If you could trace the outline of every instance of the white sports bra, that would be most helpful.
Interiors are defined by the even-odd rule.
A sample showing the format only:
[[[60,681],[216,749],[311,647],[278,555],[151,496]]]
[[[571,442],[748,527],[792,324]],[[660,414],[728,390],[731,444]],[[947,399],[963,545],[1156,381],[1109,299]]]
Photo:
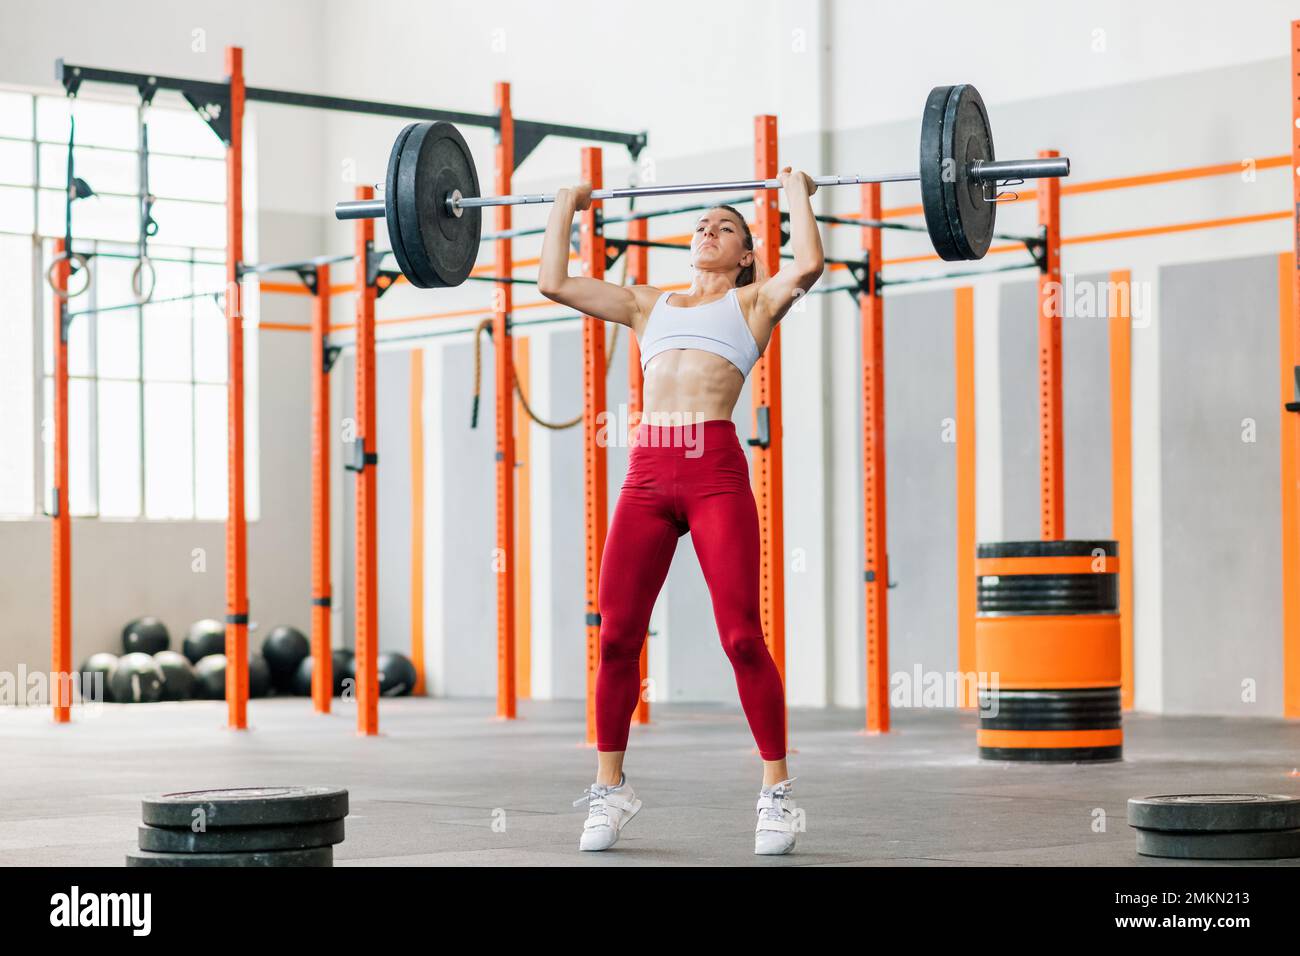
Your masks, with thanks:
[[[720,299],[701,306],[685,307],[670,306],[666,301],[672,292],[664,292],[655,303],[642,335],[640,345],[643,371],[651,360],[662,352],[675,349],[696,349],[716,354],[732,363],[747,377],[760,355],[759,348],[745,319],[733,287]]]

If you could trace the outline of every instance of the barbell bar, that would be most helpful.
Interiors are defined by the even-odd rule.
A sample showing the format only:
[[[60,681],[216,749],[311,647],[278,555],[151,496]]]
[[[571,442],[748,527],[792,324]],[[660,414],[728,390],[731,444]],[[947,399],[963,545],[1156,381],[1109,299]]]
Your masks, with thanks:
[[[336,219],[385,218],[394,255],[411,284],[421,288],[456,286],[465,281],[473,267],[481,237],[481,209],[489,207],[553,203],[556,193],[479,196],[478,176],[468,147],[456,127],[446,123],[415,123],[402,130],[390,153],[384,199],[336,203]],[[984,103],[972,85],[936,87],[928,96],[922,122],[918,171],[871,175],[823,175],[812,178],[818,187],[909,181],[920,182],[926,230],[942,260],[978,260],[986,254],[994,234],[998,184],[1069,175],[1068,157],[995,161],[990,127]],[[718,182],[603,188],[591,192],[594,200],[781,188],[777,178]]]
[[[612,187],[593,190],[590,198],[595,200],[781,188],[780,179],[768,179],[647,186]],[[974,161],[968,173],[975,181],[990,182],[1001,180],[1068,176],[1069,159],[1049,158],[990,162]],[[518,194],[501,196],[467,197],[454,190],[444,200],[448,214],[460,216],[462,209],[552,203],[557,199],[557,193]],[[827,175],[810,177],[817,187],[876,183],[920,181],[919,171],[871,175]],[[385,200],[358,200],[336,203],[336,219],[343,220],[385,217]]]

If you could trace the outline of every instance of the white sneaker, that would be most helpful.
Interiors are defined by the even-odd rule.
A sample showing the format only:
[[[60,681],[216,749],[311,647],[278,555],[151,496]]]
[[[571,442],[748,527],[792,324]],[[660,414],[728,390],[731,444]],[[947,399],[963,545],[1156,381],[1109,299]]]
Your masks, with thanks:
[[[791,796],[793,783],[796,778],[791,778],[760,790],[757,806],[758,815],[755,839],[755,853],[761,855],[782,855],[790,852],[795,844],[795,815],[796,805]]]
[[[574,807],[588,801],[589,812],[580,841],[580,851],[598,851],[610,848],[617,842],[621,830],[641,808],[642,802],[636,797],[625,776],[621,775],[620,784],[616,787],[595,783],[585,791],[584,796],[573,803]]]

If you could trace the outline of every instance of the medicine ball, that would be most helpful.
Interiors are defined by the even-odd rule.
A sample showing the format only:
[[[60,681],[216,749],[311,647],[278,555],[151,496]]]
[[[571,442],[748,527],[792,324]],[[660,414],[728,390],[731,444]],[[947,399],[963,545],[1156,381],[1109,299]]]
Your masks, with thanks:
[[[272,687],[272,672],[267,662],[261,654],[250,655],[248,672],[249,678],[249,698],[261,698],[269,695]]]
[[[196,677],[194,667],[182,653],[164,649],[153,656],[163,675],[162,699],[166,701],[189,700],[193,694]]]
[[[217,653],[208,655],[199,660],[195,667],[194,697],[198,699],[221,700],[225,699],[225,674],[227,661],[225,655]]]
[[[183,643],[183,652],[191,663],[197,664],[206,656],[225,653],[225,626],[222,622],[212,619],[205,619],[197,622],[191,626]]]
[[[343,690],[343,683],[346,678],[352,678],[352,653],[344,649],[337,649],[332,652],[332,696],[341,697]],[[304,658],[295,674],[292,689],[294,693],[300,696],[310,696],[312,691],[312,676],[314,665],[314,658],[310,655]]]
[[[170,636],[166,627],[158,618],[145,616],[131,621],[122,630],[123,653],[127,654],[139,652],[151,655],[167,650],[170,645]]]
[[[108,702],[112,700],[111,679],[118,663],[118,656],[108,652],[102,652],[91,655],[80,667],[80,699],[84,702]]]
[[[149,703],[159,701],[162,697],[163,674],[159,666],[150,655],[137,652],[124,655],[118,662],[110,681],[114,701],[122,703]]]
[[[297,629],[287,626],[277,626],[269,632],[262,645],[262,654],[270,668],[270,675],[273,686],[279,691],[288,692],[292,691],[298,670],[302,662],[310,653],[309,640]]]
[[[416,669],[410,660],[401,654],[393,652],[380,653],[376,661],[379,690],[380,695],[388,697],[411,695],[417,679]]]

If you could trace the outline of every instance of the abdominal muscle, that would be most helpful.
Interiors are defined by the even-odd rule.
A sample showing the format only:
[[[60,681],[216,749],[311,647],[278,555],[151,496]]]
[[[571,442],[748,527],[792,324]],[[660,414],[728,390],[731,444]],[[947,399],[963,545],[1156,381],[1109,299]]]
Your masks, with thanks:
[[[669,426],[718,419],[730,420],[744,383],[744,376],[736,366],[720,356],[697,349],[672,349],[656,355],[645,368],[644,376],[642,421],[647,424]]]

